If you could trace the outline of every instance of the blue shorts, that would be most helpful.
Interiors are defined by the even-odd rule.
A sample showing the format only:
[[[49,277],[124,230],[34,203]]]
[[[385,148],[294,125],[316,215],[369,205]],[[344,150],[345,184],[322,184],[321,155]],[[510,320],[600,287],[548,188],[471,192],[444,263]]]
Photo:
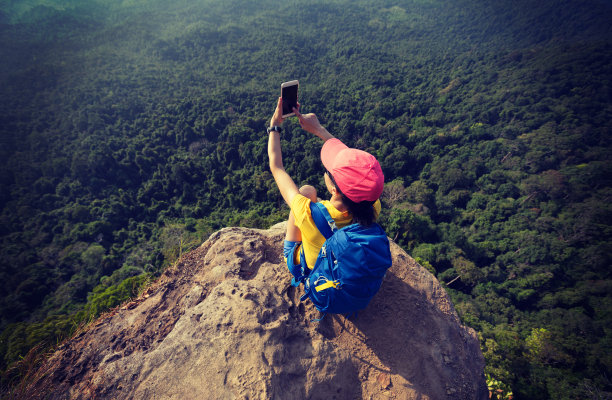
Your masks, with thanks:
[[[283,255],[287,264],[289,271],[293,271],[296,267],[299,268],[300,264],[296,264],[295,261],[296,255],[296,251],[300,251],[302,242],[300,241],[297,242],[285,240],[283,246]],[[298,252],[298,259],[299,261],[302,255]]]

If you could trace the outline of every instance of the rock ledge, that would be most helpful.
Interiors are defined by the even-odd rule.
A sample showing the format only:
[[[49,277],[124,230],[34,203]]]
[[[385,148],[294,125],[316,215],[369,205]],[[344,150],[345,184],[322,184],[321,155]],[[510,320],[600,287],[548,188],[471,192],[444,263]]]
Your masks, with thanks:
[[[282,260],[281,250],[285,224],[278,224],[268,230],[227,228],[215,233],[200,247],[186,255],[137,299],[103,316],[87,330],[62,345],[43,367],[46,375],[31,388],[31,397],[83,399],[100,398],[127,399],[425,399],[484,399],[488,398],[483,374],[484,362],[475,332],[461,324],[448,296],[435,278],[392,242],[393,263],[380,290],[366,310],[353,319],[329,314],[321,323],[309,322],[319,314],[309,302],[298,302],[302,289],[289,287],[290,276]]]

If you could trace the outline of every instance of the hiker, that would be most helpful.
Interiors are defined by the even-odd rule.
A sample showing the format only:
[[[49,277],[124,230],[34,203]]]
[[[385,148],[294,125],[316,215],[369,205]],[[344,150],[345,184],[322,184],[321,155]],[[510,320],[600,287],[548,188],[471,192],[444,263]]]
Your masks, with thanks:
[[[321,159],[326,171],[324,177],[327,189],[331,195],[330,200],[319,202],[324,206],[339,229],[354,223],[367,227],[374,223],[380,212],[381,206],[379,198],[383,192],[384,178],[380,165],[374,156],[364,151],[348,147],[326,130],[320,123],[316,115],[311,113],[302,115],[295,107],[293,110],[302,128],[322,139],[324,143],[321,152]],[[319,253],[326,239],[319,231],[311,213],[311,204],[318,201],[316,189],[309,185],[303,186],[299,189],[283,167],[280,137],[282,122],[282,98],[279,98],[275,112],[270,122],[268,150],[270,169],[281,194],[291,211],[289,216],[283,251],[289,270],[293,272],[297,266],[306,264],[309,270],[313,269]]]

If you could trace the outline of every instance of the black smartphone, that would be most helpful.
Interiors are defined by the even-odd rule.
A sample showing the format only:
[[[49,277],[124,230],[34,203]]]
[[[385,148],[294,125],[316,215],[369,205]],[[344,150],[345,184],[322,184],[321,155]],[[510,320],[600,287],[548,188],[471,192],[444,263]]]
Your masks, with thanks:
[[[283,118],[294,115],[293,108],[298,108],[298,90],[299,84],[298,80],[293,80],[281,84],[281,88],[282,106],[283,107],[282,114]]]

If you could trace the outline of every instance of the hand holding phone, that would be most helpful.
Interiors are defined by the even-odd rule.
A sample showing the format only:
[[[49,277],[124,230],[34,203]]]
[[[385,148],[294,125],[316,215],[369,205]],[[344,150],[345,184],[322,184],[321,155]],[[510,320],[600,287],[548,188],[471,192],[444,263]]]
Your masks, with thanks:
[[[298,91],[299,83],[297,79],[292,81],[281,83],[282,112],[282,118],[288,117],[294,115],[293,108],[298,108]]]

